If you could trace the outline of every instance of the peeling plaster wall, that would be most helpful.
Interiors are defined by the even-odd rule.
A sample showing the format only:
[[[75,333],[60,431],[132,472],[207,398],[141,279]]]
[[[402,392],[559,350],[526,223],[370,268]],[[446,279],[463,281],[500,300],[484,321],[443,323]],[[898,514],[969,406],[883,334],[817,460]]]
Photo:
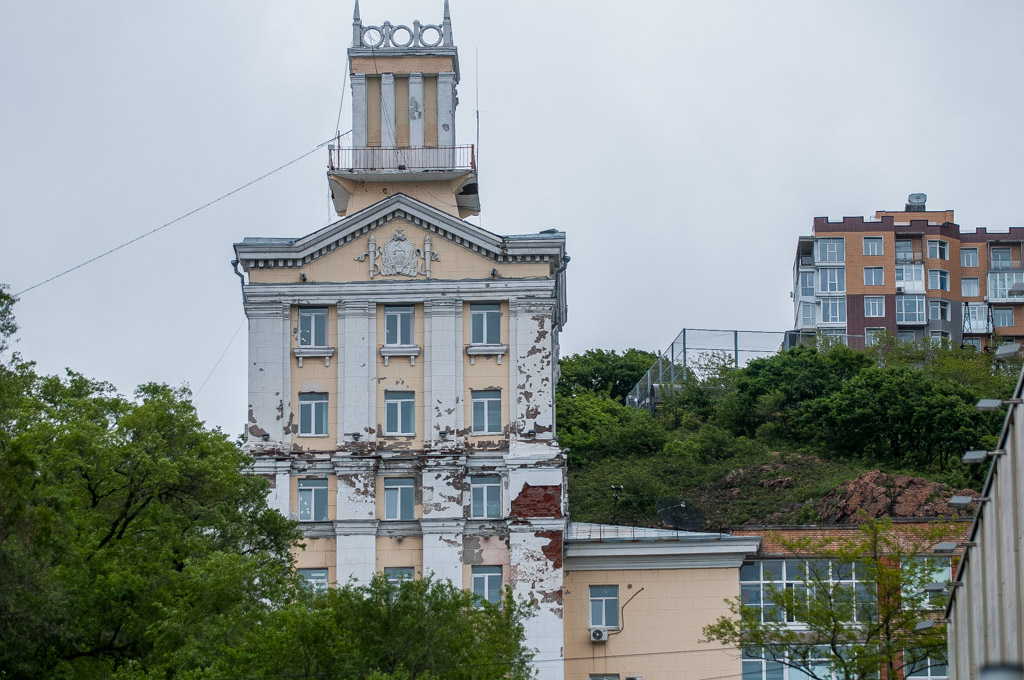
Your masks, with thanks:
[[[562,659],[564,642],[562,591],[563,571],[560,563],[556,566],[545,553],[554,541],[560,544],[565,521],[551,521],[512,526],[509,539],[510,559],[510,581],[515,595],[537,603],[536,616],[525,622],[527,645],[537,649],[537,657],[543,659]],[[544,664],[538,666],[538,678],[545,680],[556,680],[562,678],[562,664]]]
[[[259,442],[263,434],[268,434],[271,440],[290,444],[290,434],[286,429],[286,419],[291,410],[290,397],[290,369],[288,320],[289,310],[287,305],[278,304],[246,309],[249,320],[249,405],[246,429],[247,440]]]
[[[551,321],[554,308],[554,300],[535,301],[515,300],[510,305],[510,350],[515,358],[510,367],[510,376],[516,397],[512,412],[513,429],[522,434],[533,430],[537,440],[550,440],[554,438],[554,377]]]

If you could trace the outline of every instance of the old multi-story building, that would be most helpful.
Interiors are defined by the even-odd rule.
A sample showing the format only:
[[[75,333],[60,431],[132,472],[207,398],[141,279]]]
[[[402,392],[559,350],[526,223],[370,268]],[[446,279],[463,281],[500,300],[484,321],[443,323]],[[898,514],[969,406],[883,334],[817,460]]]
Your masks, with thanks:
[[[565,322],[565,234],[555,231],[500,237],[464,220],[479,210],[473,146],[457,146],[455,131],[459,61],[446,4],[442,23],[364,26],[356,9],[350,50],[352,129],[351,144],[330,149],[328,180],[340,220],[302,237],[248,238],[235,245],[249,327],[249,406],[245,448],[254,458],[253,471],[271,480],[270,504],[301,523],[306,547],[296,555],[299,570],[311,581],[329,584],[368,580],[380,570],[396,578],[433,574],[495,600],[505,584],[540,607],[527,624],[527,642],[543,659],[562,658],[562,540],[566,522],[565,461],[554,436],[553,390],[557,379],[558,336]],[[561,678],[561,664],[541,668],[543,677]]]
[[[994,333],[1008,341],[1024,335],[1024,228],[1014,227],[1005,232],[989,232],[984,228],[962,233],[951,210],[926,210],[925,194],[912,194],[903,211],[877,211],[874,220],[848,216],[835,223],[823,217],[815,218],[812,235],[799,238],[793,270],[794,329],[790,344],[818,333],[837,336],[853,347],[871,346],[875,334],[884,330],[907,342],[925,339],[986,347]]]

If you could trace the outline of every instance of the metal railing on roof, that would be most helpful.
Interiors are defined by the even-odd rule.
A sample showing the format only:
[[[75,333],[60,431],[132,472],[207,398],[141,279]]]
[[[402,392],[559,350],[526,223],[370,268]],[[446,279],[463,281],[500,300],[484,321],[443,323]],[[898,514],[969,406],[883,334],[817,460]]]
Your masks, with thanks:
[[[358,170],[366,171],[445,170],[475,170],[475,152],[474,145],[426,147],[341,147],[329,148],[329,169],[333,171]]]

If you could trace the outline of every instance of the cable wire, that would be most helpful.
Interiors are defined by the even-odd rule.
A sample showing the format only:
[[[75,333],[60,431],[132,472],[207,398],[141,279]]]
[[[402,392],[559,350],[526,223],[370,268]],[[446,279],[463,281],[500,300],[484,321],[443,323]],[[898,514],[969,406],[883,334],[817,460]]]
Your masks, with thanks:
[[[193,396],[196,397],[200,394],[227,353],[229,348],[233,343],[246,320],[246,317],[243,317],[224,349],[205,379]]]
[[[16,293],[15,298],[20,296],[86,266],[179,222],[243,190],[309,156],[333,141],[335,137],[331,138],[317,145],[312,149],[266,173],[176,218],[104,252]]]

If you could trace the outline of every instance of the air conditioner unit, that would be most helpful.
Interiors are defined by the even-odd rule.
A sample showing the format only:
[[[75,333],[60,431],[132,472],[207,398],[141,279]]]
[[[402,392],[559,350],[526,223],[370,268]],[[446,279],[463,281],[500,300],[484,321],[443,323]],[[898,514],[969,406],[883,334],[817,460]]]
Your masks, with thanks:
[[[902,285],[896,285],[895,289],[897,293],[903,293],[905,289],[906,288]]]
[[[590,636],[591,642],[598,643],[605,643],[608,639],[608,629],[604,628],[595,628],[590,630]]]

